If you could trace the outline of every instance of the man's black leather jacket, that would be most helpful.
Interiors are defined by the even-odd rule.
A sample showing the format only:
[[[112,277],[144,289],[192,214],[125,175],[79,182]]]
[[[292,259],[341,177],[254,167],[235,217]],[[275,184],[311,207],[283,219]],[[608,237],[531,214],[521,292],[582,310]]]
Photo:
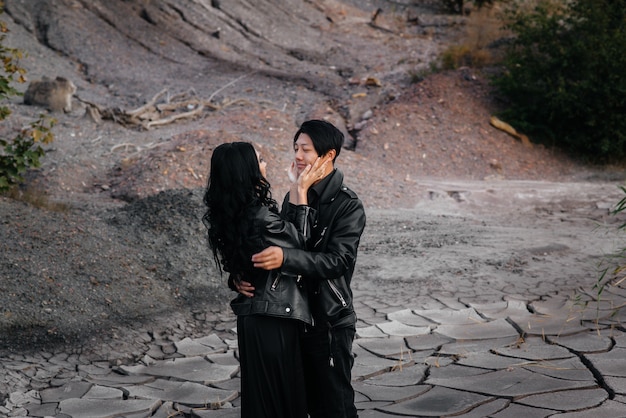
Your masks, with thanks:
[[[307,298],[306,290],[300,277],[275,270],[270,271],[254,268],[249,268],[247,273],[239,273],[238,277],[232,273],[229,279],[229,285],[232,289],[232,280],[241,279],[251,282],[255,286],[254,296],[250,298],[240,294],[230,302],[235,315],[250,315],[254,314],[296,319],[311,324],[312,320]],[[246,242],[246,251],[250,256],[270,246],[279,246],[283,248],[304,248],[307,239],[310,235],[311,222],[315,217],[315,210],[303,205],[298,205],[294,210],[292,222],[286,221],[278,214],[265,207],[260,207],[255,213],[251,230]]]
[[[281,269],[283,273],[302,276],[309,291],[309,303],[316,325],[325,325],[333,327],[354,326],[356,321],[353,305],[353,295],[350,285],[356,262],[358,246],[366,223],[366,218],[363,205],[355,193],[343,184],[343,175],[339,170],[335,170],[316,202],[317,216],[312,226],[310,239],[305,250],[293,248],[283,248],[284,261]],[[288,203],[288,195],[283,203],[282,213],[285,219],[295,219],[297,206]]]

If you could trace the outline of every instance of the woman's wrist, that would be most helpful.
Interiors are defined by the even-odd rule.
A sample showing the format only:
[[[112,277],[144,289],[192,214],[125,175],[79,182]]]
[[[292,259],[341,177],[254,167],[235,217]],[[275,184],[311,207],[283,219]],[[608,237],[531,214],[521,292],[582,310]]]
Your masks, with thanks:
[[[299,196],[298,188],[296,183],[292,183],[290,186],[289,197],[289,202],[295,204],[299,203],[298,202]]]
[[[300,205],[308,205],[308,200],[307,191],[305,190],[303,191],[299,191],[298,194],[298,202],[296,202]]]

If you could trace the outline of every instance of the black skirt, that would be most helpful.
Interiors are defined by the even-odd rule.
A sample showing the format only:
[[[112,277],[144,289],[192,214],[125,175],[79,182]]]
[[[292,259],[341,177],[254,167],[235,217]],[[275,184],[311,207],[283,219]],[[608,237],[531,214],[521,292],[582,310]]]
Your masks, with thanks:
[[[299,330],[303,325],[300,321],[269,316],[253,315],[243,315],[237,317],[237,326],[241,373],[241,418],[306,418],[306,396],[299,336]]]

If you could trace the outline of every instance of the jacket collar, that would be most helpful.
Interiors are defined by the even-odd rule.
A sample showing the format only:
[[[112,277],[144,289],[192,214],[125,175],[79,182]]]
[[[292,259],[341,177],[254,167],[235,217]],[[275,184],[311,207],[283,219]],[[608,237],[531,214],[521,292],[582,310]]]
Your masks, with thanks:
[[[311,187],[311,190],[315,192],[317,198],[319,203],[328,203],[333,200],[340,188],[343,183],[343,173],[339,170],[335,168],[328,176],[323,179],[318,183]]]

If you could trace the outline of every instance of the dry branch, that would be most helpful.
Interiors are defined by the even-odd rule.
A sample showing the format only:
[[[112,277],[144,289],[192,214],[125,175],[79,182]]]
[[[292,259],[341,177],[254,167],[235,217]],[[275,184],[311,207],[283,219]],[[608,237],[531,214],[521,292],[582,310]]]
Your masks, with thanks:
[[[191,117],[196,115],[200,113],[204,110],[204,105],[199,105],[196,109],[187,112],[176,114],[164,119],[160,119],[152,121],[146,122],[148,123],[143,124],[146,129],[150,129],[152,127],[171,123],[179,119],[184,118]]]
[[[168,88],[165,88],[152,97],[147,103],[133,110],[128,111],[117,108],[104,108],[94,103],[87,101],[76,96],[77,99],[87,105],[86,115],[99,124],[103,119],[112,120],[125,126],[136,126],[145,129],[172,123],[180,119],[194,117],[202,113],[205,109],[218,110],[236,103],[248,102],[242,99],[237,99],[230,101],[226,101],[221,105],[213,104],[212,100],[218,93],[249,75],[245,74],[221,87],[210,95],[208,99],[204,100],[195,97],[197,93],[192,89],[186,92],[177,94],[170,97]]]
[[[154,96],[153,98],[144,105],[132,111],[125,113],[129,116],[132,117],[146,113],[148,111],[152,110],[153,107],[154,109],[154,105],[159,98],[168,92],[168,91],[167,87]]]

